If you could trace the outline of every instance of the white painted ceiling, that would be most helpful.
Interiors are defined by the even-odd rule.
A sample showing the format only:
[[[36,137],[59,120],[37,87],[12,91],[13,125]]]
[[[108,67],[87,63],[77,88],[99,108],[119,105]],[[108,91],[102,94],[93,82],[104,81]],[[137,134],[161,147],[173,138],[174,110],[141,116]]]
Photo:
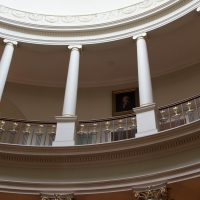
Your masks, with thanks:
[[[194,11],[187,15],[169,24],[148,33],[149,39],[147,43],[148,47],[149,57],[152,76],[157,76],[192,65],[192,64],[200,62],[200,14]],[[137,80],[137,68],[136,45],[131,37],[123,40],[101,44],[83,46],[83,51],[80,62],[79,87],[85,87],[100,86],[127,83],[128,82],[133,82]],[[65,87],[69,60],[69,52],[67,46],[47,46],[19,43],[17,49],[15,50],[8,77],[8,81],[47,86]],[[2,42],[0,46],[0,54],[2,54],[4,46]],[[114,64],[109,65],[110,61]]]
[[[25,0],[27,1],[21,0],[0,0],[0,4],[15,9],[32,13],[37,13],[51,15],[78,15],[91,14],[110,11],[113,10],[126,7],[137,3],[145,1],[143,0],[127,0],[123,1],[119,0],[70,0]]]

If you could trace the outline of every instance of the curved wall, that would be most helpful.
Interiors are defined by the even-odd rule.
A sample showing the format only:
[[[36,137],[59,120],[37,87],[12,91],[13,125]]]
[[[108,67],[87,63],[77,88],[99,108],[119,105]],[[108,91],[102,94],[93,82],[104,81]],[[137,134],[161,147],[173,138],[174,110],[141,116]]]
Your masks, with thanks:
[[[0,105],[0,117],[1,117],[5,116],[9,118],[22,119],[26,119],[22,112],[15,106],[12,102],[5,98],[2,98]]]
[[[4,97],[11,101],[15,104],[28,120],[55,120],[53,116],[58,116],[62,114],[62,110],[64,95],[64,88],[55,88],[25,85],[7,82],[4,92]],[[199,80],[200,68],[198,63],[194,65],[178,71],[161,76],[153,78],[152,80],[154,97],[154,102],[159,106],[175,102],[194,95],[199,93],[200,89]],[[103,87],[79,88],[78,93],[77,110],[77,114],[80,119],[94,119],[108,117],[112,116],[112,91],[137,87],[137,82],[123,85],[119,85]],[[5,112],[5,117],[8,117],[6,113]]]

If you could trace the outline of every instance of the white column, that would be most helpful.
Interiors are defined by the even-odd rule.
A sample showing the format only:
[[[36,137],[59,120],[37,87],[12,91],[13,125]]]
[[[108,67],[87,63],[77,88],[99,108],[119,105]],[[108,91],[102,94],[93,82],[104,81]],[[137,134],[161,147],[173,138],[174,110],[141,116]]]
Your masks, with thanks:
[[[138,71],[139,87],[140,105],[140,106],[144,106],[153,103],[153,99],[152,88],[150,70],[148,56],[146,41],[146,33],[143,33],[143,34],[136,36],[133,37],[134,40],[136,40],[137,46],[137,53]]]
[[[146,41],[146,37],[147,35],[148,34],[144,33],[133,37],[134,40],[136,40],[137,48],[137,53],[138,71],[139,91],[140,103],[140,107],[136,108],[133,109],[136,115],[137,123],[137,132],[136,137],[148,136],[149,135],[157,133],[158,131],[157,126],[158,128],[157,117],[157,111],[155,103],[153,103],[153,99],[152,88],[150,70],[148,56]]]
[[[76,134],[77,116],[75,116],[76,108],[77,95],[78,85],[79,65],[80,55],[82,49],[82,45],[78,45],[74,46],[69,46],[70,52],[71,50],[69,65],[67,80],[64,100],[63,111],[62,116],[59,116],[55,117],[57,121],[57,125],[56,132],[55,141],[53,142],[53,146],[71,146],[75,145],[76,139]]]
[[[3,55],[2,55],[0,63],[0,101],[1,101],[2,96],[5,85],[6,82],[9,69],[13,54],[14,50],[14,47],[17,46],[18,43],[16,41],[12,41],[5,39],[4,38],[4,42],[6,45],[4,49]]]
[[[78,84],[79,66],[80,54],[82,47],[81,45],[76,45],[78,46],[71,46],[67,47],[69,48],[71,52],[70,57],[69,66],[67,80],[65,92],[64,103],[63,107],[63,111],[62,115],[65,116],[75,116],[76,109],[77,95]]]

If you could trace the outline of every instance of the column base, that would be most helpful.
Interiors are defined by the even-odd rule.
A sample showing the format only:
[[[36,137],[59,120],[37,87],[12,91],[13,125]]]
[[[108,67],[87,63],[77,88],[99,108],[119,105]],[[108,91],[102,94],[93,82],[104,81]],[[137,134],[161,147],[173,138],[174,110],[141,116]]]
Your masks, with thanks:
[[[70,117],[62,116],[58,116],[54,118],[56,118],[57,124],[55,140],[52,144],[52,146],[74,146],[76,141],[76,132],[77,116]]]
[[[145,106],[135,108],[132,110],[136,113],[137,125],[137,132],[135,136],[136,138],[150,135],[155,134],[158,132],[157,126],[158,127],[157,119],[157,115],[155,103],[153,103]]]

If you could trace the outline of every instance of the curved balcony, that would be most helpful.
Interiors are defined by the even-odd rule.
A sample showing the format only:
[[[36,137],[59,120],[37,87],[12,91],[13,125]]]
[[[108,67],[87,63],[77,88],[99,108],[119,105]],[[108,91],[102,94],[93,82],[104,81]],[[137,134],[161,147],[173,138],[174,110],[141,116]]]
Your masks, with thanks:
[[[179,184],[186,187],[188,183],[199,183],[200,170],[200,160],[199,156],[200,146],[200,138],[199,133],[200,129],[199,112],[199,94],[190,98],[165,106],[160,107],[161,116],[160,125],[161,131],[156,134],[138,138],[121,138],[117,142],[112,135],[116,133],[125,136],[131,132],[134,125],[134,132],[136,128],[134,115],[119,116],[106,119],[83,121],[79,121],[81,128],[85,127],[77,133],[81,138],[83,133],[88,138],[87,142],[80,145],[61,147],[50,147],[48,141],[52,144],[51,135],[55,135],[55,128],[56,124],[52,122],[19,120],[2,118],[0,130],[1,134],[0,155],[0,193],[6,193],[11,196],[15,194],[22,195],[20,199],[26,199],[33,195],[35,200],[55,194],[67,195],[81,200],[87,197],[92,199],[103,198],[107,199],[111,193],[117,197],[125,195],[128,200],[134,197],[132,191],[141,191],[137,188],[146,188],[147,186],[164,185],[172,189],[171,194],[179,200],[184,191],[176,193]],[[102,131],[102,140],[98,142],[98,136],[93,144],[94,133],[98,132],[98,126]],[[103,134],[107,135],[109,131],[111,141],[104,141]],[[192,195],[196,197],[196,189]],[[178,119],[173,116],[179,116]],[[97,134],[101,135],[101,131]],[[165,113],[164,110],[169,111]]]
[[[79,120],[79,129],[80,129],[77,133],[76,145],[82,145],[112,142],[131,139],[131,138],[135,138],[137,131],[137,125],[135,113],[131,114],[113,117],[87,121],[85,120]],[[0,118],[0,139],[1,143],[15,144],[19,145],[38,146],[51,146],[55,138],[56,132],[56,122],[35,121],[19,120],[16,119]],[[188,98],[171,104],[159,107],[158,109],[161,116],[158,120],[160,121],[159,126],[159,130],[158,134],[169,129],[178,128],[176,127],[187,125],[191,123],[200,119],[200,94]]]

